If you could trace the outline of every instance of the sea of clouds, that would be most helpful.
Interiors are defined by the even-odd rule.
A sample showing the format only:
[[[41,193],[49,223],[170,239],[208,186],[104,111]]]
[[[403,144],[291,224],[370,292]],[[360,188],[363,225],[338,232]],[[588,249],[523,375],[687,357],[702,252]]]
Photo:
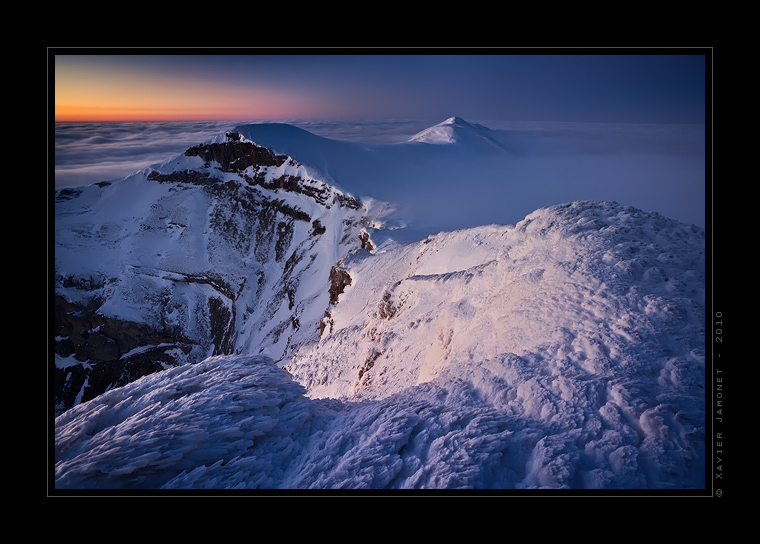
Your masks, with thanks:
[[[489,128],[493,137],[510,150],[506,163],[489,165],[488,176],[505,179],[503,194],[494,197],[505,202],[521,199],[529,211],[540,206],[583,198],[614,200],[699,226],[705,227],[706,134],[704,125],[672,125],[524,122],[466,119]],[[209,140],[241,124],[267,121],[242,120],[234,121],[85,123],[55,123],[55,189],[91,184],[122,177],[181,153],[189,147]],[[286,120],[276,121],[292,124],[319,136],[339,140],[372,144],[391,144],[405,142],[419,132],[444,120]],[[507,217],[506,222],[518,222],[523,216]]]

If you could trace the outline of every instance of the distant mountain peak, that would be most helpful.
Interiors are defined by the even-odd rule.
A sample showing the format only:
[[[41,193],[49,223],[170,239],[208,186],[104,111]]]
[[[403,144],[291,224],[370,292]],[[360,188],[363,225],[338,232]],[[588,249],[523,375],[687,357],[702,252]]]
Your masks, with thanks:
[[[418,133],[410,138],[409,142],[418,142],[432,144],[456,144],[478,148],[485,146],[490,149],[496,148],[506,152],[504,145],[496,140],[488,133],[489,129],[482,125],[469,123],[460,117],[453,116],[438,124],[430,127]]]
[[[447,119],[438,125],[451,125],[456,124],[468,126],[472,126],[471,125],[461,118],[456,116],[454,116]]]

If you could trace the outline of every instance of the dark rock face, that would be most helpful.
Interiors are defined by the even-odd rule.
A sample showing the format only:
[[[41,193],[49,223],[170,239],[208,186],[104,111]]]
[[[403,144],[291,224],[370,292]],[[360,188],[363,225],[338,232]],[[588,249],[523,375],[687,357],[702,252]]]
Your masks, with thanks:
[[[358,235],[361,242],[361,248],[371,252],[374,250],[374,246],[370,240],[369,234],[365,231],[364,231]]]
[[[84,363],[54,369],[54,396],[57,415],[77,402],[85,402],[112,388],[124,385],[138,378],[166,368],[181,364],[181,354],[188,354],[197,343],[183,336],[176,330],[157,330],[144,324],[109,318],[97,312],[97,300],[87,306],[70,302],[60,296],[56,296],[54,302],[55,353]]]
[[[331,335],[332,331],[333,333],[334,323],[330,312],[326,310],[324,316],[320,321],[319,325],[320,329],[320,337],[324,335],[324,331],[327,330]]]
[[[64,201],[70,199],[75,198],[80,195],[82,191],[78,189],[64,188],[56,192],[55,198],[56,202]]]
[[[86,307],[69,301],[57,295],[54,303],[55,335],[62,340],[56,342],[56,353],[66,357],[73,355],[80,360],[99,362],[108,361],[119,358],[136,348],[147,345],[170,344],[174,346],[181,346],[195,344],[192,340],[184,337],[179,330],[168,328],[160,331],[144,324],[105,317],[97,311],[97,302]]]
[[[343,293],[346,286],[351,285],[352,279],[350,275],[346,271],[336,267],[332,267],[330,273],[330,285],[329,290],[330,300],[330,304],[337,304],[339,295]]]
[[[209,319],[210,330],[214,346],[214,355],[228,354],[232,352],[232,344],[234,332],[234,325],[233,312],[227,306],[222,298],[218,297],[212,297],[208,298]]]
[[[230,180],[207,188],[207,192],[213,196],[215,203],[210,213],[210,224],[216,234],[227,241],[241,254],[247,253],[252,245],[259,262],[265,262],[268,258],[268,250],[274,238],[277,250],[276,261],[281,261],[293,235],[293,221],[311,222],[311,218],[299,208],[290,206],[283,199],[271,199],[256,192],[251,188],[240,182]]]
[[[207,169],[215,162],[220,172],[235,173],[251,185],[256,185],[271,191],[283,190],[287,192],[295,192],[309,196],[319,203],[329,207],[330,190],[325,184],[317,185],[304,184],[300,177],[291,175],[283,175],[276,178],[266,178],[265,167],[280,167],[287,161],[296,164],[290,157],[275,154],[268,149],[258,146],[254,143],[241,141],[241,135],[237,133],[227,133],[227,142],[203,144],[187,149],[185,155],[191,157],[198,157],[204,160]],[[220,179],[210,173],[193,170],[187,170],[163,174],[154,171],[148,175],[148,179],[163,183],[172,182],[200,185],[213,185],[219,183]],[[361,206],[360,201],[349,195],[338,194],[334,196],[338,205],[358,210]],[[252,167],[252,174],[247,170]]]
[[[148,179],[162,183],[180,183],[198,185],[211,185],[221,182],[219,178],[212,176],[208,173],[191,170],[177,171],[168,174],[160,174],[154,171],[148,175]]]
[[[185,155],[190,157],[198,156],[208,164],[215,162],[219,163],[221,171],[230,172],[242,172],[249,167],[272,166],[280,166],[288,159],[286,156],[276,155],[266,148],[260,147],[250,142],[241,142],[239,134],[233,133],[227,133],[228,141],[223,143],[203,144],[185,150]]]
[[[314,220],[312,223],[312,229],[313,227],[312,234],[315,235],[320,235],[325,233],[327,229],[323,226],[319,220]]]

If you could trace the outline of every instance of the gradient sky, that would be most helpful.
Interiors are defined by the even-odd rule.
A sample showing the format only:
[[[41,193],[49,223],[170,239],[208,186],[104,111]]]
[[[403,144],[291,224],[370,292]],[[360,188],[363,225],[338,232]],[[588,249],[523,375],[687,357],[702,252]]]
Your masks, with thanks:
[[[550,54],[518,55],[507,49],[504,54],[412,54],[303,54],[297,55],[225,54],[225,48],[211,54],[122,54],[90,54],[88,49],[51,51],[55,121],[243,120],[296,119],[445,119],[454,115],[469,119],[646,123],[705,123],[707,71],[705,49],[677,50],[675,54],[634,55],[620,49],[619,54]]]

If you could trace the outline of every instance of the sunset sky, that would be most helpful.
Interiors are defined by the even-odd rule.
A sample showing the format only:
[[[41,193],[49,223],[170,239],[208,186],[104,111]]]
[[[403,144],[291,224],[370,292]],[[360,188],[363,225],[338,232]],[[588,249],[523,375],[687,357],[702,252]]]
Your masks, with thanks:
[[[705,123],[707,64],[704,50],[677,50],[675,54],[633,55],[624,49],[615,54],[547,54],[522,55],[510,49],[488,54],[257,54],[227,54],[225,49],[193,54],[194,50],[181,50],[182,54],[125,54],[124,50],[102,51],[85,49],[49,50],[49,74],[53,81],[54,121],[261,120],[277,119],[418,118],[443,119],[455,115],[470,119],[644,123]]]

